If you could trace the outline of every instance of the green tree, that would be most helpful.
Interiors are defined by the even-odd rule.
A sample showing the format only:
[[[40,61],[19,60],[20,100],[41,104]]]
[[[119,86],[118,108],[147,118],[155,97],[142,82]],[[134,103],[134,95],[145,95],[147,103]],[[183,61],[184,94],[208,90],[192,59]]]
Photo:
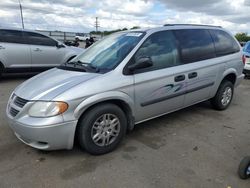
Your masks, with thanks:
[[[238,41],[241,42],[246,42],[250,40],[250,35],[249,37],[247,33],[237,33],[235,36]]]
[[[131,30],[136,29],[140,29],[140,27],[139,26],[135,26],[131,28]]]

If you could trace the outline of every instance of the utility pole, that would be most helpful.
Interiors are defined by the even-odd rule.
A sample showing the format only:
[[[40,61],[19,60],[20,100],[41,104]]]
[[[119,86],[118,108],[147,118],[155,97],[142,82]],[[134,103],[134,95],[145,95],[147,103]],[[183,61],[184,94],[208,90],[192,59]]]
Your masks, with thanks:
[[[20,11],[21,15],[22,27],[24,30],[24,24],[23,17],[22,6],[20,0],[17,1],[19,1]]]
[[[97,32],[99,27],[100,27],[98,19],[98,18],[97,16],[95,22],[96,32]]]

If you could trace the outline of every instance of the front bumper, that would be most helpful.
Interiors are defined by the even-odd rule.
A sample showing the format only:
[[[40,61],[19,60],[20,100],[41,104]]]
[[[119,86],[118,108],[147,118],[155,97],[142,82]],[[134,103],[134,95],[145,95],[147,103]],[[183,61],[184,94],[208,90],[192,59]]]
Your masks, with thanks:
[[[78,121],[74,121],[66,122],[58,124],[42,126],[37,126],[25,125],[18,122],[12,119],[8,118],[9,124],[12,129],[17,137],[19,139],[26,144],[32,147],[43,150],[51,150],[66,149],[70,149],[73,147],[74,141],[75,129]]]

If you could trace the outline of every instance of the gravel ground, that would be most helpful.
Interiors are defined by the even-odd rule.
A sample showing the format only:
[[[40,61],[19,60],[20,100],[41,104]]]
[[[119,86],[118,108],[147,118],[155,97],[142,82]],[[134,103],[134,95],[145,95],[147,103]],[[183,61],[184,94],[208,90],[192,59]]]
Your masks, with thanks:
[[[250,80],[244,80],[242,84],[236,89],[234,99],[229,109],[225,111],[220,112],[212,110],[208,101],[159,118],[137,125],[134,131],[128,134],[119,148],[112,153],[100,156],[92,156],[81,150],[76,145],[73,150],[67,150],[47,152],[37,150],[25,145],[18,140],[8,126],[5,115],[5,109],[8,98],[11,93],[16,86],[28,78],[30,76],[12,76],[0,79],[0,187],[22,187],[26,188],[31,187],[79,187],[83,188],[92,187],[104,188],[119,187],[170,188],[250,188],[250,180],[243,181],[238,178],[237,171],[240,160],[245,156],[250,154]]]

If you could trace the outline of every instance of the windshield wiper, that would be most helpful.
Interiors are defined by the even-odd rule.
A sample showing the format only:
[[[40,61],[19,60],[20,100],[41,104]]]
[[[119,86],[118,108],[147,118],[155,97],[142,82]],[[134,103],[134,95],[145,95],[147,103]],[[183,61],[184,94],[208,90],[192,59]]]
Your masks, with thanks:
[[[83,66],[84,63],[79,60],[77,61],[72,61],[65,63],[68,64],[73,64],[75,68],[78,64],[78,66]]]
[[[75,69],[76,66],[80,66],[83,67],[88,70],[90,71],[99,72],[100,71],[99,68],[94,66],[90,63],[83,62],[79,60],[77,61],[68,62],[64,65],[69,64],[73,64]]]
[[[88,68],[89,68],[95,71],[95,72],[99,72],[100,71],[98,67],[95,66],[90,63],[83,62],[79,60],[77,62],[73,62],[77,64],[77,65],[81,64],[80,65],[85,67]]]

